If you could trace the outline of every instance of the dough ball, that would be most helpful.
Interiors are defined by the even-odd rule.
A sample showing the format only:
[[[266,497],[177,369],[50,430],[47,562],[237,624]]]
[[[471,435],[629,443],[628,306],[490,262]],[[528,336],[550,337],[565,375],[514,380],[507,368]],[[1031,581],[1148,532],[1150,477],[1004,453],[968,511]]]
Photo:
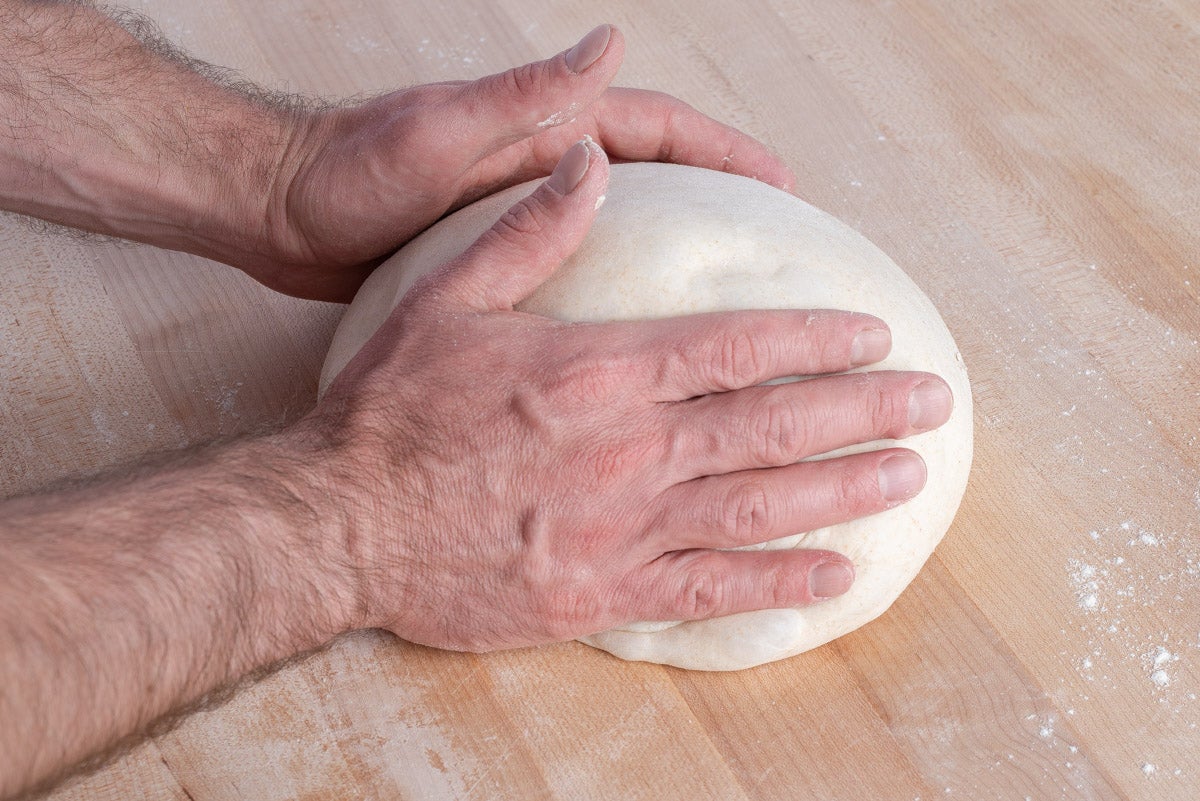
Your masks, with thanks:
[[[846,555],[856,564],[857,580],[847,594],[806,608],[751,612],[705,621],[634,624],[581,639],[623,658],[704,670],[732,670],[754,666],[812,649],[865,624],[884,612],[916,575],[950,525],[965,490],[972,457],[972,402],[965,366],[951,336],[932,303],[884,253],[848,226],[785,192],[747,178],[678,165],[639,163],[613,166],[607,198],[583,247],[519,309],[569,321],[637,320],[713,311],[759,308],[841,309],[872,314],[886,321],[893,332],[893,351],[887,360],[871,369],[920,370],[941,375],[952,388],[956,403],[951,419],[941,428],[901,442],[924,457],[928,471],[927,487],[912,501],[874,516],[780,539],[759,547],[830,549]],[[535,184],[531,182],[488,197],[446,218],[406,246],[369,278],[348,310],[334,338],[321,378],[322,391],[385,319],[416,278],[457,256]],[[899,443],[879,440],[855,450],[882,449]]]

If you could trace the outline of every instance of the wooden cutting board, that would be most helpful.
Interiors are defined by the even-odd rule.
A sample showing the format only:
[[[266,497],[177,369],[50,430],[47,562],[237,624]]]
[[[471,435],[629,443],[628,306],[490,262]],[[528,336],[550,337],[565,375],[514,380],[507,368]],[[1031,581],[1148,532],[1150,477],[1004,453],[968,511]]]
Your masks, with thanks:
[[[136,3],[191,52],[274,87],[335,96],[484,74],[560,51],[601,20],[619,25],[629,41],[620,83],[665,90],[770,142],[800,174],[800,195],[857,227],[896,259],[935,301],[957,339],[974,380],[977,453],[973,479],[953,530],[912,587],[883,618],[828,646],[794,659],[735,674],[703,674],[619,661],[578,644],[478,656],[437,652],[362,632],[256,682],[54,795],[54,799],[599,798],[628,799],[1192,799],[1200,797],[1200,311],[1200,156],[1200,8],[1194,3],[971,2],[684,2],[290,0],[285,2],[144,0]],[[0,491],[15,494],[81,471],[294,418],[313,403],[316,375],[341,308],[277,297],[225,267],[147,247],[98,244],[34,230],[12,217],[0,220]]]

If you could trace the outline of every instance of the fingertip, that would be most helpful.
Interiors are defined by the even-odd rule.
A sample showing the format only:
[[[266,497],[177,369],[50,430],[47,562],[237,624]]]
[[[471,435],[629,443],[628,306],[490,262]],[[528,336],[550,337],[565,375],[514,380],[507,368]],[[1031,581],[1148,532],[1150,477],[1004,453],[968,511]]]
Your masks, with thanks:
[[[607,180],[609,161],[607,153],[601,145],[590,135],[585,135],[581,141],[587,148],[590,154],[590,163],[598,168],[596,172],[602,172]]]
[[[925,486],[927,479],[927,467],[922,457],[913,450],[900,449],[884,457],[877,467],[880,495],[888,505],[895,505],[915,497]]]
[[[608,48],[615,30],[610,24],[602,24],[592,29],[575,45],[564,54],[564,59],[568,68],[572,73],[579,74],[583,73],[602,57]]]
[[[592,152],[588,145],[586,140],[582,140],[569,147],[560,158],[554,170],[546,183],[547,187],[561,195],[566,195],[574,191],[588,171],[590,165]]]
[[[773,172],[775,173],[770,177],[762,180],[790,194],[795,194],[797,180],[795,175],[791,170],[779,157],[774,157]]]
[[[741,175],[762,182],[791,194],[795,193],[796,177],[787,164],[766,145],[748,134],[728,126],[723,126],[732,137],[730,152],[722,158],[719,169],[725,172]]]
[[[948,421],[953,411],[954,399],[950,387],[940,376],[930,375],[910,391],[908,407],[909,424],[917,431],[927,431],[938,427]]]
[[[617,26],[610,24],[609,25],[611,31],[610,36],[609,51],[619,56],[623,56],[625,48],[625,42],[623,34]]]
[[[570,195],[582,184],[585,177],[593,170],[607,174],[607,156],[603,149],[589,136],[585,136],[564,152],[546,183],[547,187],[562,196]]]
[[[810,594],[816,600],[823,600],[841,596],[849,590],[855,579],[855,571],[852,563],[846,558],[836,554],[831,554],[829,559],[814,566],[809,573],[808,580]]]
[[[860,329],[853,337],[850,349],[850,367],[858,367],[879,362],[886,358],[890,352],[892,345],[892,338],[890,330],[880,321],[869,321],[866,327]]]

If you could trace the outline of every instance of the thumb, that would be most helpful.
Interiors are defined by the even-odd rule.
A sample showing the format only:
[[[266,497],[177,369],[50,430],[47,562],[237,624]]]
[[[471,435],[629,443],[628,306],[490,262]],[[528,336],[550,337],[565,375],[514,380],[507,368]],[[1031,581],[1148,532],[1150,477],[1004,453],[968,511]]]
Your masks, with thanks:
[[[603,200],[603,193],[608,181],[608,162],[605,153],[589,136],[564,152],[551,176],[532,193],[513,206],[457,259],[449,264],[436,281],[440,294],[480,311],[511,309],[544,282],[582,243]]]
[[[476,144],[480,158],[548,129],[571,121],[606,90],[620,66],[624,51],[623,36],[611,25],[601,25],[588,33],[573,47],[549,59],[521,66],[455,87],[459,96],[449,106],[462,110],[462,119],[469,121],[469,131],[482,137]]]

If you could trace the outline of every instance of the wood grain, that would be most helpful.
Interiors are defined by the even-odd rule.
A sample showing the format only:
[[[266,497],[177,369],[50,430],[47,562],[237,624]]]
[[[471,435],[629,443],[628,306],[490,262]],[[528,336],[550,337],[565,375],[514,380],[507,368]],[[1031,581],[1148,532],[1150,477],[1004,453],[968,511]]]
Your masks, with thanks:
[[[914,585],[882,619],[818,651],[740,674],[699,674],[619,661],[577,644],[482,656],[442,653],[359,632],[288,666],[53,795],[55,799],[593,798],[634,799],[1189,799],[1200,797],[1200,344],[1200,158],[1200,5],[1183,2],[745,2],[501,0],[438,4],[376,0],[287,0],[282,2],[147,0],[137,3],[186,49],[279,89],[337,96],[480,75],[560,51],[602,19],[619,24],[629,41],[620,83],[666,90],[772,144],[801,175],[800,195],[857,227],[900,262],[941,309],[972,371],[978,451],[971,485],[954,528]],[[94,243],[30,229],[14,217],[0,217],[0,490],[9,495],[151,452],[288,421],[307,407],[340,308],[280,298],[217,264],[139,246]]]

